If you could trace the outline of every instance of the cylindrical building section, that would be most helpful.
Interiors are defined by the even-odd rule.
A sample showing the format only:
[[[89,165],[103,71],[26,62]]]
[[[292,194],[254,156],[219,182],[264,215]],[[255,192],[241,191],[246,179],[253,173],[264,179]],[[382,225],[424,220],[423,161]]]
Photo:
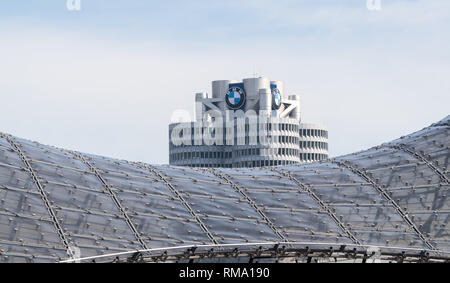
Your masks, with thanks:
[[[286,98],[284,91],[284,83],[281,81],[272,81],[270,82],[271,86],[273,85],[277,86],[275,87],[280,91],[281,99]]]
[[[196,93],[195,100],[195,108],[196,122],[197,120],[199,122],[203,120],[203,116],[205,111],[205,107],[203,103],[203,100],[208,98],[208,94],[205,92],[201,92],[203,93]]]
[[[204,92],[196,93],[196,121],[201,123],[192,123],[190,130],[192,143],[175,143],[178,132],[173,131],[174,127],[170,126],[169,130],[170,136],[170,164],[180,166],[215,168],[219,167],[230,168],[276,166],[320,161],[328,158],[328,131],[325,126],[314,124],[301,124],[301,112],[300,97],[296,95],[288,95],[282,81],[271,81],[266,77],[244,79],[243,81],[219,80],[212,82],[212,97]],[[244,123],[226,123],[226,129],[223,133],[215,127],[213,119],[205,117],[205,111],[210,108],[216,108],[210,105],[215,104],[223,111],[221,114],[225,120],[227,109],[233,109],[232,102],[237,100],[242,106],[239,95],[243,96],[242,92],[225,97],[231,85],[242,88],[246,95],[245,111],[251,111],[246,113]],[[218,141],[223,140],[227,142],[223,145],[219,142],[210,145],[205,142],[205,133],[219,136]],[[253,111],[260,115],[256,121],[251,115]],[[240,112],[231,112],[232,116],[241,116]],[[243,109],[238,105],[236,108]],[[275,87],[278,92],[274,92]]]
[[[299,133],[299,145],[300,149],[299,156],[302,163],[314,162],[328,159],[328,130],[325,126],[318,124],[304,124],[300,124]]]
[[[260,89],[259,92],[259,96],[260,96],[259,100],[260,104],[260,114],[268,116],[270,116],[270,115],[272,108],[272,95],[270,91],[271,90],[264,89]]]
[[[229,80],[217,80],[212,82],[212,98],[220,98],[225,97],[226,94],[229,88],[229,84],[236,83],[237,83],[237,81]]]
[[[217,104],[220,109],[222,110],[226,110],[225,96],[229,89],[229,85],[233,83],[237,83],[237,81],[231,80],[218,80],[212,82],[212,98],[217,98],[222,100]]]
[[[245,91],[247,96],[247,100],[245,109],[246,111],[251,110],[257,110],[255,107],[256,105],[259,101],[259,93],[260,89],[265,89],[271,92],[270,85],[270,81],[269,79],[264,77],[259,77],[261,78],[253,78],[245,79],[243,80]]]
[[[290,101],[291,100],[296,102],[297,106],[293,112],[291,114],[290,118],[298,120],[300,122],[301,122],[301,118],[300,101],[300,97],[297,95],[291,95],[288,97]]]

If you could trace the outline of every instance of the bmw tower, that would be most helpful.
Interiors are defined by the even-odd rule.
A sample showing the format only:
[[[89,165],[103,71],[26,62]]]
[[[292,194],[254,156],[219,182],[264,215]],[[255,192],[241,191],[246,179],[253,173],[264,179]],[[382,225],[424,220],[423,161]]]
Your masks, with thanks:
[[[196,117],[194,122],[174,123],[169,126],[169,163],[176,166],[233,168],[274,166],[318,161],[328,159],[328,131],[326,127],[318,124],[306,124],[301,122],[299,95],[287,95],[284,90],[284,84],[280,81],[272,81],[265,77],[245,79],[241,81],[221,80],[212,82],[212,96],[204,92],[196,94],[195,100],[196,106]]]

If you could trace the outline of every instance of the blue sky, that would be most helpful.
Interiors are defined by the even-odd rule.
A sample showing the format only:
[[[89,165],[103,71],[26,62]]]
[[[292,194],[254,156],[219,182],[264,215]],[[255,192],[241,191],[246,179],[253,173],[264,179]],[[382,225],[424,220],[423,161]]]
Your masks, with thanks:
[[[0,94],[3,108],[0,112],[0,131],[67,148],[119,158],[165,164],[168,160],[168,140],[167,125],[174,110],[183,109],[193,112],[194,92],[210,90],[210,81],[220,79],[240,79],[252,76],[254,72],[285,82],[288,93],[301,95],[302,113],[304,122],[322,122],[330,128],[330,155],[339,155],[367,148],[422,128],[449,114],[450,94],[450,0],[381,0],[381,11],[368,11],[365,0],[309,0],[250,0],[208,1],[204,0],[132,1],[81,0],[81,11],[67,11],[66,0],[38,1],[17,0],[0,2]]]

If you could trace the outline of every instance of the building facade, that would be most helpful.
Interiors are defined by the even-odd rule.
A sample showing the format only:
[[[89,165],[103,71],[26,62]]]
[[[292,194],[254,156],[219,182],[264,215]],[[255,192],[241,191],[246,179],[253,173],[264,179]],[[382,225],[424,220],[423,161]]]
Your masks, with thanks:
[[[318,124],[311,124],[301,123],[299,129],[299,158],[302,163],[313,162],[328,159],[328,130],[325,126]]]
[[[169,126],[169,161],[171,165],[179,166],[225,168],[260,167],[294,164],[323,160],[328,158],[328,132],[325,126],[301,123],[300,102],[298,95],[287,95],[284,91],[284,83],[279,81],[271,81],[267,78],[261,77],[234,81],[224,80],[212,82],[212,95],[201,93],[196,93],[196,118],[194,122],[174,123]]]

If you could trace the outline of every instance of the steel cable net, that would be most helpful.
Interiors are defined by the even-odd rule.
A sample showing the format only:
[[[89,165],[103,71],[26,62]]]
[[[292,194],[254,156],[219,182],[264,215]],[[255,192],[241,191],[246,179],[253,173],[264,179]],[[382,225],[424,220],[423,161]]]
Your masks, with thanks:
[[[233,261],[310,261],[314,257],[324,260],[337,257],[366,259],[378,252],[400,262],[411,256],[419,261],[436,259],[448,261],[450,257],[450,236],[449,232],[450,204],[447,197],[450,186],[448,168],[450,156],[450,115],[443,120],[418,132],[368,150],[317,163],[268,168],[236,169],[206,169],[148,165],[75,152],[44,145],[4,134],[0,134],[0,262],[56,262],[80,259],[87,261]]]

